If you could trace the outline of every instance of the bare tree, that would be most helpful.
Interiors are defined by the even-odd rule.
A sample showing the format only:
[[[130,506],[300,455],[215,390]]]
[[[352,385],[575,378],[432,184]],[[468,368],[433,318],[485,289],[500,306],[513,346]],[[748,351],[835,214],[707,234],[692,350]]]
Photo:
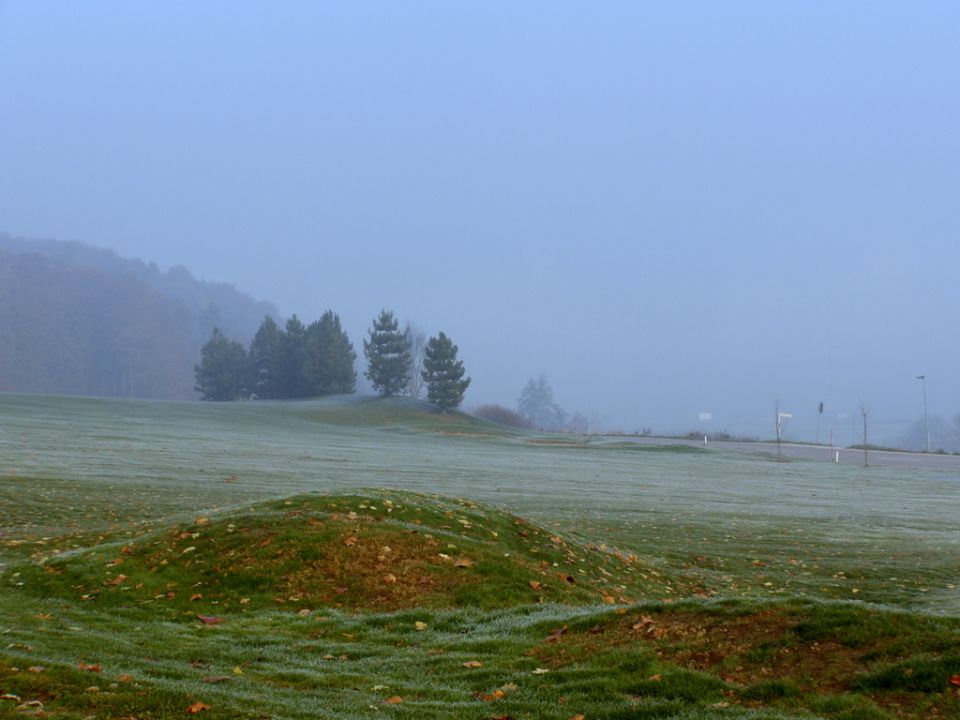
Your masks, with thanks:
[[[423,363],[428,337],[426,331],[408,320],[405,325],[404,333],[411,351],[411,374],[404,394],[418,400],[423,392],[424,382],[422,375]]]

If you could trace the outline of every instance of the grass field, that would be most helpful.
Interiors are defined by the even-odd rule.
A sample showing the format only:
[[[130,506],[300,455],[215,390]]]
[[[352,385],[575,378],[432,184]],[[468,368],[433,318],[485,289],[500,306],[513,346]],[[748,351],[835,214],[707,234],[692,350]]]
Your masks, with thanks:
[[[516,433],[460,415],[438,416],[411,402],[337,398],[299,403],[179,404],[0,395],[0,696],[0,717],[186,717],[190,708],[208,717],[667,718],[960,718],[960,612],[960,478],[948,473],[774,461],[763,455],[676,446],[640,446],[604,439]]]

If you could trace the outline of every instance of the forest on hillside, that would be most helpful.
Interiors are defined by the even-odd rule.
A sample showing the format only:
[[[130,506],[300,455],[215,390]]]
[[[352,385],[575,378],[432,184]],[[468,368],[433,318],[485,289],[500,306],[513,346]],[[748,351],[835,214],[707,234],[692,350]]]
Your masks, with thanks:
[[[169,399],[194,399],[194,366],[200,358],[200,349],[216,326],[238,339],[250,340],[265,315],[277,316],[277,310],[271,303],[256,301],[227,284],[200,281],[182,266],[162,272],[157,266],[80,243],[16,238],[0,233],[0,392],[13,392]]]

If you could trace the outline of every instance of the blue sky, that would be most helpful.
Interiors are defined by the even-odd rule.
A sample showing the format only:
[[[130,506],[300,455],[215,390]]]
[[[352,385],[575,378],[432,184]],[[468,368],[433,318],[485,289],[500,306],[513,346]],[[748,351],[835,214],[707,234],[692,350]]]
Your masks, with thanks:
[[[840,428],[862,397],[891,434],[920,415],[919,372],[928,374],[931,411],[951,418],[960,411],[957,316],[960,294],[960,4],[943,2],[397,3],[0,2],[0,229],[17,235],[80,240],[222,280],[312,319],[329,306],[340,313],[356,344],[381,306],[454,338],[474,380],[468,401],[513,403],[527,377],[546,372],[562,405],[624,429],[689,430],[702,410],[712,410],[717,428],[766,435],[774,396],[797,414],[796,427],[812,434],[816,402],[827,400],[827,422]]]

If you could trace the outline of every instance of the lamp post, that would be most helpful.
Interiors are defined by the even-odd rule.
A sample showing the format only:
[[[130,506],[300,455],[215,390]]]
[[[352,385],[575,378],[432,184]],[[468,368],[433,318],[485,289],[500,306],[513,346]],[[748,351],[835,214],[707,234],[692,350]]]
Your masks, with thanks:
[[[922,388],[924,412],[924,423],[926,442],[926,452],[931,453],[931,445],[928,420],[927,400],[926,383],[926,379],[925,375],[916,376],[916,379],[920,380],[922,384]]]

